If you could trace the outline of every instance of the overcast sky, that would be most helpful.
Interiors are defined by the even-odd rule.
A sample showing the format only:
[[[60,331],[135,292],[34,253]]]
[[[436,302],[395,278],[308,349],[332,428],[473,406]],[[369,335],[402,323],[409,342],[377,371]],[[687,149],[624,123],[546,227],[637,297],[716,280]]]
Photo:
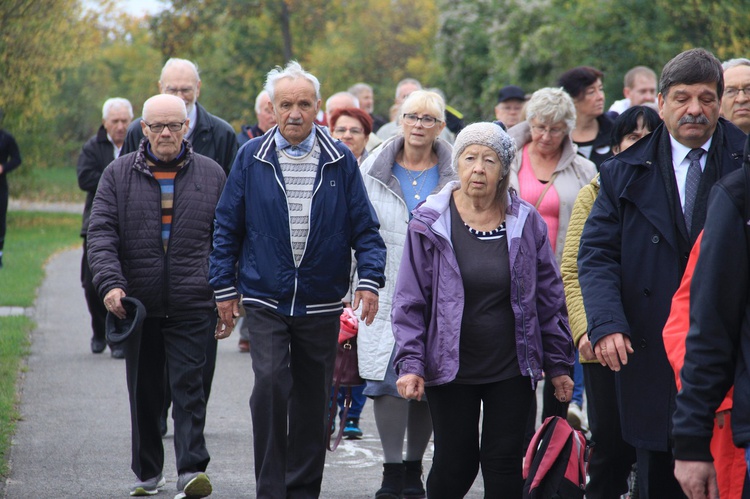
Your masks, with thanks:
[[[115,4],[118,8],[134,16],[142,16],[146,14],[154,14],[161,11],[165,8],[166,2],[153,0],[117,0]],[[84,0],[84,4],[90,7],[94,7],[99,3],[95,0]]]

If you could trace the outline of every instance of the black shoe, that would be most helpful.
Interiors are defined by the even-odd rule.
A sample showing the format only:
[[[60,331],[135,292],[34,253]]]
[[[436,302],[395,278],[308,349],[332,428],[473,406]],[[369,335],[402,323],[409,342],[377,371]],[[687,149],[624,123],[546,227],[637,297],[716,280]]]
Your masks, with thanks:
[[[91,349],[92,353],[97,354],[102,353],[105,349],[107,345],[106,346],[106,341],[104,339],[92,338],[91,343]]]
[[[375,494],[375,499],[401,499],[404,485],[404,463],[383,463],[383,477],[381,487]]]
[[[114,347],[110,347],[111,351],[111,357],[117,359],[124,359],[125,357],[125,351],[123,347],[121,346],[118,346]]]
[[[424,499],[426,496],[426,492],[423,485],[422,478],[423,469],[421,460],[416,461],[403,461],[405,469],[403,496],[404,499]]]

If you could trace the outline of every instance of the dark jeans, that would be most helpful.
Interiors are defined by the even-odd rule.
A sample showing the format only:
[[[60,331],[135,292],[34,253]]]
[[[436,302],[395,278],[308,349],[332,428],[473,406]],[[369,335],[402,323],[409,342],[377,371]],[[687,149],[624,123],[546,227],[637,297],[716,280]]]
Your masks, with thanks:
[[[320,494],[326,451],[325,442],[330,395],[339,329],[339,315],[294,317],[283,316],[265,307],[250,305],[245,308],[252,347],[250,351],[255,382],[250,400],[253,428],[256,488],[256,497],[260,499],[295,498],[317,498]]]
[[[427,480],[427,494],[430,499],[454,499],[464,497],[471,488],[481,464],[486,497],[521,498],[523,489],[522,468],[524,435],[531,402],[535,395],[528,377],[518,376],[511,379],[490,384],[470,385],[452,383],[426,388],[434,431],[434,451],[433,464]],[[480,443],[479,425],[480,415],[482,413],[482,430]]]
[[[589,481],[586,487],[586,499],[617,499],[628,491],[627,478],[636,459],[635,449],[623,440],[615,384],[615,373],[608,368],[597,363],[582,363],[586,382],[587,409],[591,439],[594,443],[588,469]]]
[[[85,236],[83,239],[83,254],[81,266],[81,281],[91,320],[91,325],[94,339],[105,340],[105,323],[107,312],[102,299],[98,294],[93,283],[93,276],[87,260],[87,240]]]
[[[187,316],[163,318],[146,318],[139,341],[126,341],[126,367],[131,413],[132,443],[132,469],[140,480],[150,479],[163,471],[164,451],[159,425],[159,417],[164,404],[166,380],[165,365],[168,372],[173,401],[174,443],[178,473],[205,471],[210,459],[203,434],[206,414],[206,404],[203,392],[202,372],[205,361],[205,346],[212,312],[206,311]]]

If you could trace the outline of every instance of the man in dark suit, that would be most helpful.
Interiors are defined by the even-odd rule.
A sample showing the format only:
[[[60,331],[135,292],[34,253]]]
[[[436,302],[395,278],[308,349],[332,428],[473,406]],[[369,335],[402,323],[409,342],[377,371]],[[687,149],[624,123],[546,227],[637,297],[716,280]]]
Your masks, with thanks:
[[[685,496],[674,476],[670,444],[671,421],[676,391],[674,376],[667,359],[661,335],[670,309],[671,299],[678,287],[692,247],[705,222],[708,191],[717,180],[741,166],[745,135],[731,123],[718,117],[724,85],[722,64],[704,49],[692,49],[677,55],[663,68],[658,99],[660,114],[665,123],[648,137],[603,164],[601,170],[601,190],[582,234],[579,256],[579,276],[588,322],[589,336],[599,362],[616,372],[617,393],[624,439],[636,448],[641,498],[677,498]]]

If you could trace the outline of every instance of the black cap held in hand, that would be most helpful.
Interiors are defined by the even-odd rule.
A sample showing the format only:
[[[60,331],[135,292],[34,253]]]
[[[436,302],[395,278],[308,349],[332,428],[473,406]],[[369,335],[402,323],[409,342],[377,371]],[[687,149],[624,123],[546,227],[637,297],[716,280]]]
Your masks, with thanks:
[[[146,308],[138,299],[126,296],[121,298],[121,302],[126,311],[126,318],[120,319],[111,312],[107,313],[105,324],[106,335],[106,339],[109,344],[113,346],[122,344],[131,337],[132,333],[140,334],[142,325],[146,317]]]

